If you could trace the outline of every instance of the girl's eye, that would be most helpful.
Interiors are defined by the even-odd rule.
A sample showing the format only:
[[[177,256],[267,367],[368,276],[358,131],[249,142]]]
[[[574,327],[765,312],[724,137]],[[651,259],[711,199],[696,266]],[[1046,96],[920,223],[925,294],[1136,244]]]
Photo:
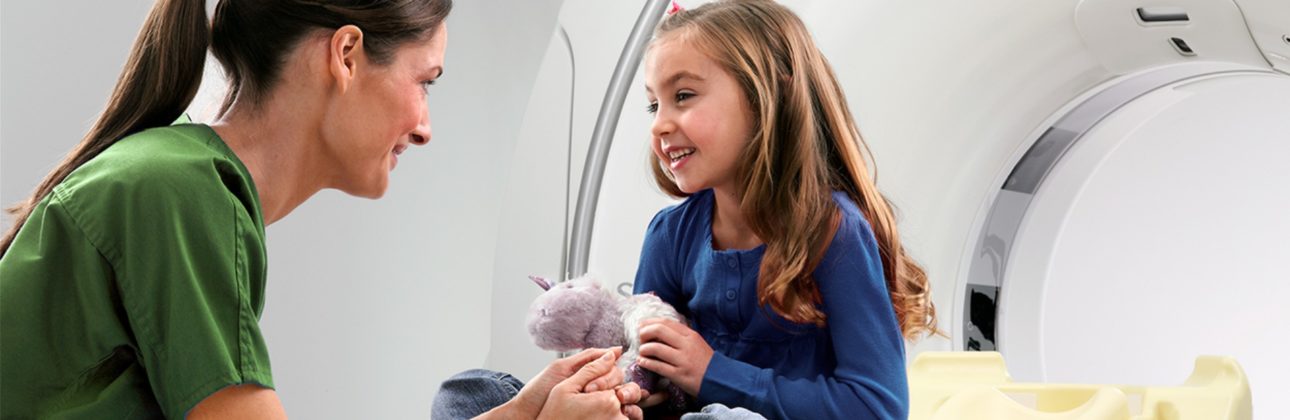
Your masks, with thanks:
[[[436,80],[429,80],[421,82],[422,90],[428,92],[429,87],[430,87],[436,84]]]
[[[657,102],[653,102],[649,103],[646,109],[647,113],[652,114],[653,114],[657,113],[658,107],[658,106]]]
[[[691,92],[686,92],[682,91],[684,92],[678,92],[676,95],[676,100],[678,103],[695,96],[695,94]]]

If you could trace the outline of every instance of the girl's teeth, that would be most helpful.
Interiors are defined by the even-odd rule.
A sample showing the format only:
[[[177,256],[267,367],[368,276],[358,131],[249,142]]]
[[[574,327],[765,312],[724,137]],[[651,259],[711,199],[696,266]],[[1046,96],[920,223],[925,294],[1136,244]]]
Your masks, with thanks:
[[[675,161],[691,154],[695,151],[693,150],[695,149],[690,148],[674,151],[669,154],[669,158],[673,161]]]

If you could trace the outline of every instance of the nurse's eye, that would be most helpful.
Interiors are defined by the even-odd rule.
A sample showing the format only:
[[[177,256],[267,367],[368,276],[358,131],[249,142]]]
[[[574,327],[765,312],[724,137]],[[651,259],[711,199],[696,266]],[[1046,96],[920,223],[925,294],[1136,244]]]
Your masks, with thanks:
[[[651,114],[656,114],[658,110],[658,103],[656,102],[652,102],[647,105],[646,109],[647,113]]]
[[[437,83],[436,82],[435,80],[428,80],[426,81],[422,81],[421,84],[423,92],[427,92],[428,93],[429,88]]]

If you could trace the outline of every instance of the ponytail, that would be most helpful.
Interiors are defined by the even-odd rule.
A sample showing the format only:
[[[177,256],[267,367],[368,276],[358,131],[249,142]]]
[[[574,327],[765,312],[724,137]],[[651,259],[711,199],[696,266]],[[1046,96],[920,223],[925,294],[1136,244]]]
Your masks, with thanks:
[[[0,243],[0,256],[7,252],[15,237],[35,206],[72,172],[99,154],[120,139],[148,128],[168,125],[177,119],[191,102],[200,85],[210,34],[204,0],[158,0],[152,8],[137,38],[105,109],[87,135],[41,183],[28,199],[7,210],[16,219]]]

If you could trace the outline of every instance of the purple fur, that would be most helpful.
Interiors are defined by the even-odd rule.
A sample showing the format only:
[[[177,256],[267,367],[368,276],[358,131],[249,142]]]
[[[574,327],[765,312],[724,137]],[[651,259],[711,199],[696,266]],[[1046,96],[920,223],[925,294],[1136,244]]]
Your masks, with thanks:
[[[585,278],[572,280],[555,285],[536,299],[531,306],[528,318],[528,330],[538,347],[548,350],[565,352],[590,347],[603,348],[621,346],[625,341],[616,298],[593,279]]]
[[[669,406],[682,409],[688,404],[688,397],[674,385],[666,383],[659,375],[639,367],[636,362],[638,342],[626,334],[635,334],[635,325],[646,317],[668,317],[684,322],[683,318],[672,308],[652,293],[622,298],[605,289],[594,278],[584,277],[553,285],[541,277],[529,276],[540,286],[547,290],[532,303],[527,320],[528,330],[538,347],[549,350],[566,352],[586,348],[624,347],[624,354],[619,363],[627,380],[650,392],[666,392],[671,395]]]
[[[687,411],[687,407],[689,404],[689,397],[680,388],[673,384],[668,384],[667,391],[670,395],[668,405],[671,410],[675,412],[682,412]]]
[[[628,380],[635,383],[643,389],[646,390],[654,390],[658,380],[658,375],[655,373],[641,368],[638,363],[633,363],[627,368],[628,376]]]

